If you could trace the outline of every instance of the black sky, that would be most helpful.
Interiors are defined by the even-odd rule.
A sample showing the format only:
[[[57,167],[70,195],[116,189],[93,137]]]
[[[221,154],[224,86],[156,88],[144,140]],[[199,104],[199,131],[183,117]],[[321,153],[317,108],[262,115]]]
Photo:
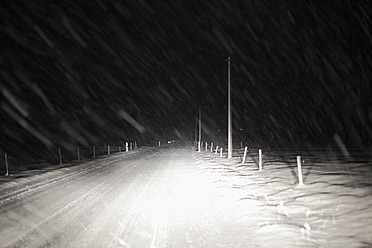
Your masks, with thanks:
[[[372,139],[371,74],[371,7],[368,1],[274,1],[206,1],[97,1],[2,1],[0,5],[1,73],[1,122],[0,137],[2,151],[13,150],[25,144],[32,144],[36,147],[53,149],[57,146],[74,147],[106,142],[117,144],[126,140],[139,140],[150,143],[157,139],[174,137],[193,140],[195,119],[200,106],[203,111],[205,140],[226,142],[226,96],[227,67],[225,59],[232,56],[234,139],[258,145],[278,147],[335,146],[334,138],[337,134],[347,146],[369,148]]]

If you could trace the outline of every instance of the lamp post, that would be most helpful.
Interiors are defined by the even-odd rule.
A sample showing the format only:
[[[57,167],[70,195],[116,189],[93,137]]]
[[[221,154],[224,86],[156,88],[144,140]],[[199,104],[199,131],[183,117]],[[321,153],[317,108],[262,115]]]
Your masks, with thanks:
[[[230,73],[230,64],[231,60],[229,56],[225,61],[227,61],[228,65],[228,158],[232,158],[232,152],[233,148],[232,141],[232,120],[231,101],[231,92]]]
[[[199,130],[198,145],[198,152],[202,151],[201,150],[201,141],[202,129],[201,124],[202,126],[201,117],[201,108],[199,108]]]

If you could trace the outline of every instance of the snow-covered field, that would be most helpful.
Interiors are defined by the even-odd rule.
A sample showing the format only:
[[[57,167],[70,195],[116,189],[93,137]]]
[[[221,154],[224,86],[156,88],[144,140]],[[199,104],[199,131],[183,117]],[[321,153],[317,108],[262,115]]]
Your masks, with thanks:
[[[45,166],[39,170],[22,171],[8,177],[0,176],[0,246],[11,247],[113,247],[214,247],[372,247],[372,171],[370,162],[345,162],[329,155],[303,155],[304,185],[298,185],[297,170],[295,158],[298,152],[278,151],[264,152],[264,162],[263,171],[257,171],[257,153],[250,153],[243,165],[239,156],[229,159],[210,152],[197,152],[185,147],[141,148],[124,154],[120,153],[79,164],[70,164],[57,168]]]
[[[195,154],[195,162],[198,168],[211,183],[215,184],[215,189],[221,193],[228,203],[227,211],[234,211],[231,215],[236,217],[244,228],[239,231],[240,235],[247,238],[252,247],[372,247],[372,162],[352,163],[343,162],[335,157],[326,156],[321,154],[310,157],[302,157],[303,163],[304,185],[298,185],[297,166],[295,158],[299,153],[287,151],[285,153],[278,151],[264,157],[263,171],[258,171],[257,159],[258,153],[249,154],[245,164],[240,163],[241,159],[236,157],[230,160],[212,153],[203,152]]]

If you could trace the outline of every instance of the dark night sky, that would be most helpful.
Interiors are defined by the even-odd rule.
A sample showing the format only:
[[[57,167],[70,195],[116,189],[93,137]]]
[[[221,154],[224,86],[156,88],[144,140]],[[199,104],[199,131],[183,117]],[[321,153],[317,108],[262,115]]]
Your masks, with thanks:
[[[372,42],[371,23],[372,9],[368,1],[273,1],[252,0],[248,1],[124,1],[9,1],[0,2],[0,30],[1,52],[0,60],[1,116],[0,138],[2,151],[13,150],[28,143],[33,148],[25,148],[25,153],[36,147],[44,148],[85,146],[105,142],[117,144],[126,140],[138,140],[151,143],[158,138],[179,137],[192,140],[198,108],[203,107],[204,139],[224,142],[226,138],[227,112],[226,103],[227,66],[225,58],[232,56],[232,82],[234,130],[234,139],[266,146],[279,147],[336,146],[333,135],[337,134],[348,147],[370,147],[372,135],[371,76],[371,47]]]

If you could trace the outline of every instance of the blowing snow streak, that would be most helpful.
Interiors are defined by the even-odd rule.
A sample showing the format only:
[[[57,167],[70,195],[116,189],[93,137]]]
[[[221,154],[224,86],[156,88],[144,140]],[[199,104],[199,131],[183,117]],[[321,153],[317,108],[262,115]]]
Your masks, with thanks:
[[[141,133],[143,133],[145,130],[146,129],[142,126],[127,113],[123,110],[119,110],[118,112],[119,116],[125,120]]]

